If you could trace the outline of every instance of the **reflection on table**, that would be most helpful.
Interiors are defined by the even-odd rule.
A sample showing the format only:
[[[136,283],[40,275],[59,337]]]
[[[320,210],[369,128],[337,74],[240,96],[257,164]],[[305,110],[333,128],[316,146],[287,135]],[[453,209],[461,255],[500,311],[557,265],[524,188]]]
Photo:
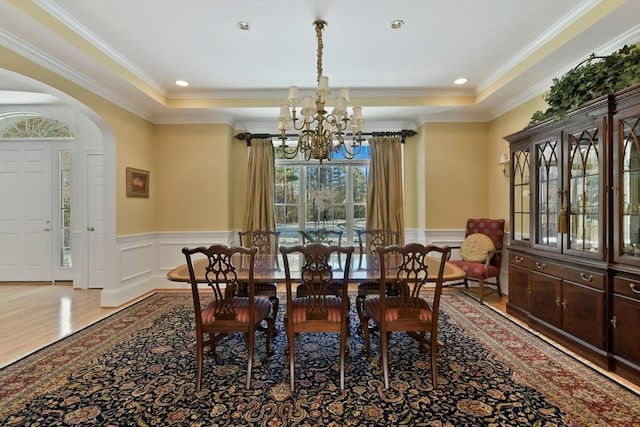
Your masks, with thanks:
[[[378,255],[366,255],[354,254],[352,258],[352,264],[349,281],[358,283],[381,280]],[[256,257],[254,269],[254,282],[285,282],[285,275],[283,270],[275,267],[278,255],[262,255]],[[167,275],[168,280],[178,282],[190,282],[187,264],[172,269]],[[463,279],[466,273],[459,267],[447,262],[445,268],[443,280],[447,281]],[[246,260],[239,257],[234,260],[237,270],[239,281],[248,280],[249,269]],[[205,268],[208,263],[207,259],[199,259],[194,264],[197,282],[205,282]],[[438,269],[438,258],[428,258],[429,269],[428,274],[428,279],[435,279]],[[344,259],[341,261],[337,259],[332,259],[332,263],[335,267],[333,273],[335,279],[342,279],[344,270],[340,267],[344,264]],[[301,257],[294,257],[290,262],[292,271],[300,271]],[[386,276],[396,275],[396,268],[390,268]],[[393,261],[386,264],[393,266]]]

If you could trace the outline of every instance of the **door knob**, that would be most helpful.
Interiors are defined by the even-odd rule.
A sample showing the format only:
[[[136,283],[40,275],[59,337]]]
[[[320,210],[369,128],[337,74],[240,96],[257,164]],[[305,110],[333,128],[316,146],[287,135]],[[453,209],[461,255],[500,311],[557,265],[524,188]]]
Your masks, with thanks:
[[[88,226],[87,229],[87,231],[91,231],[91,232],[95,231],[95,228],[93,227]]]

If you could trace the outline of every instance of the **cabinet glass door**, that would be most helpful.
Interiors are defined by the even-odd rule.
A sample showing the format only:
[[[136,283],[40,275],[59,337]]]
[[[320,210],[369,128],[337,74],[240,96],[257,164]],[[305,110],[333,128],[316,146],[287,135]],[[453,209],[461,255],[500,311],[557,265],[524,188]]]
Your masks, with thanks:
[[[530,229],[530,166],[529,149],[517,151],[512,152],[513,178],[513,182],[512,189],[513,193],[512,226],[512,241],[529,241]]]
[[[619,237],[623,256],[629,256],[637,258],[640,263],[640,142],[640,115],[620,120],[619,124],[620,152],[620,172],[618,190],[622,205],[621,210]]]
[[[565,249],[569,252],[577,252],[583,255],[591,254],[599,255],[601,250],[602,230],[600,226],[602,222],[602,210],[605,206],[601,194],[600,138],[599,126],[574,132],[567,133],[568,159],[568,181],[566,198],[566,226],[567,236]],[[560,221],[565,220],[564,214]]]
[[[559,192],[561,185],[559,171],[559,144],[558,139],[551,139],[544,142],[536,144],[537,192],[536,202],[537,204],[537,210],[535,224],[535,245],[552,249],[560,250],[560,244],[558,230],[559,206]]]

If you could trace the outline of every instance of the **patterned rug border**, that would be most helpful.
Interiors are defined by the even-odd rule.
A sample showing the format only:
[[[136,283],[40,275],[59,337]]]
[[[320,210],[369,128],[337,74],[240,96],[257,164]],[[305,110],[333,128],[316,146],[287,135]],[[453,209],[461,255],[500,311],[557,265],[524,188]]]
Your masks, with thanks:
[[[573,413],[568,419],[572,425],[586,425],[593,426],[610,424],[603,424],[602,413],[595,413],[594,409],[601,405],[613,408],[621,404],[631,404],[640,405],[640,395],[587,364],[557,343],[551,343],[506,315],[487,305],[480,305],[474,297],[464,292],[460,292],[464,297],[476,304],[470,308],[484,311],[486,316],[495,322],[494,325],[476,325],[458,310],[455,319],[466,331],[485,346],[504,363],[512,368],[514,379],[519,382],[531,385],[544,394],[551,403],[562,408],[567,407],[566,395],[570,394]],[[526,353],[532,354],[528,360],[536,364],[537,370],[525,369],[526,361],[522,359],[522,355],[507,356],[508,344],[512,342],[502,329],[502,324],[495,319],[507,320],[508,329],[526,332],[527,338],[523,340],[529,348]],[[442,297],[449,307],[457,310],[457,301]],[[598,389],[594,389],[586,379],[593,377],[598,382]],[[620,422],[611,410],[611,422]],[[574,383],[573,376],[579,380]],[[634,424],[629,419],[629,426]],[[522,353],[522,347],[517,349]]]
[[[578,426],[632,425],[640,420],[640,414],[636,408],[640,402],[638,394],[546,340],[494,308],[480,304],[471,296],[461,292],[444,292],[442,308],[450,323],[463,329],[467,335],[482,344],[496,360],[511,368],[513,381],[537,390],[563,411],[566,424]],[[68,377],[81,367],[87,366],[114,347],[129,332],[139,331],[152,326],[153,321],[179,305],[191,306],[190,293],[182,291],[165,292],[161,291],[149,295],[127,307],[97,321],[70,335],[2,368],[0,372],[0,419],[20,408],[34,395],[43,393],[52,394],[64,387]],[[627,408],[621,419],[617,414],[616,408]],[[486,321],[479,325],[473,321],[481,317]],[[349,388],[358,386],[347,381],[347,394]],[[286,385],[289,376],[283,375],[282,382]],[[599,388],[595,391],[592,384],[597,382]],[[528,334],[523,340],[522,331]],[[74,351],[62,351],[71,347]]]
[[[538,339],[542,343],[552,347],[586,368],[591,370],[595,374],[599,375],[604,379],[612,382],[614,386],[622,387],[627,391],[640,397],[640,391],[638,391],[624,382],[620,381],[612,376],[608,375],[607,371],[590,362],[561,344],[547,337],[523,323],[518,319],[488,304],[483,305],[490,309],[496,314],[509,321],[515,326],[527,333],[530,337]],[[477,302],[479,301],[474,295],[461,290],[461,294]]]

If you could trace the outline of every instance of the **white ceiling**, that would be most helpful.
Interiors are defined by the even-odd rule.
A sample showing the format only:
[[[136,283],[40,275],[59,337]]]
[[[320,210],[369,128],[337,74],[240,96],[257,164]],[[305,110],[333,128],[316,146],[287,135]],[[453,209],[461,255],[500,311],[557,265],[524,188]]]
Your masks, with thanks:
[[[279,104],[287,97],[289,85],[310,93],[316,80],[316,38],[312,22],[318,18],[325,19],[323,69],[335,94],[341,87],[350,87],[352,100],[362,106],[367,121],[365,130],[413,127],[428,121],[487,120],[545,91],[556,78],[594,52],[603,55],[640,40],[640,0],[353,0],[33,0],[0,0],[0,44],[156,123],[221,122],[252,131],[275,131]],[[43,90],[0,70],[0,90]],[[399,30],[391,30],[390,22],[401,18],[406,24]],[[189,80],[190,86],[183,89],[173,84],[176,79]],[[465,86],[457,86],[452,83],[458,76],[470,79]],[[248,21],[251,30],[241,31],[237,21]],[[8,94],[0,92],[0,103],[8,103]]]

